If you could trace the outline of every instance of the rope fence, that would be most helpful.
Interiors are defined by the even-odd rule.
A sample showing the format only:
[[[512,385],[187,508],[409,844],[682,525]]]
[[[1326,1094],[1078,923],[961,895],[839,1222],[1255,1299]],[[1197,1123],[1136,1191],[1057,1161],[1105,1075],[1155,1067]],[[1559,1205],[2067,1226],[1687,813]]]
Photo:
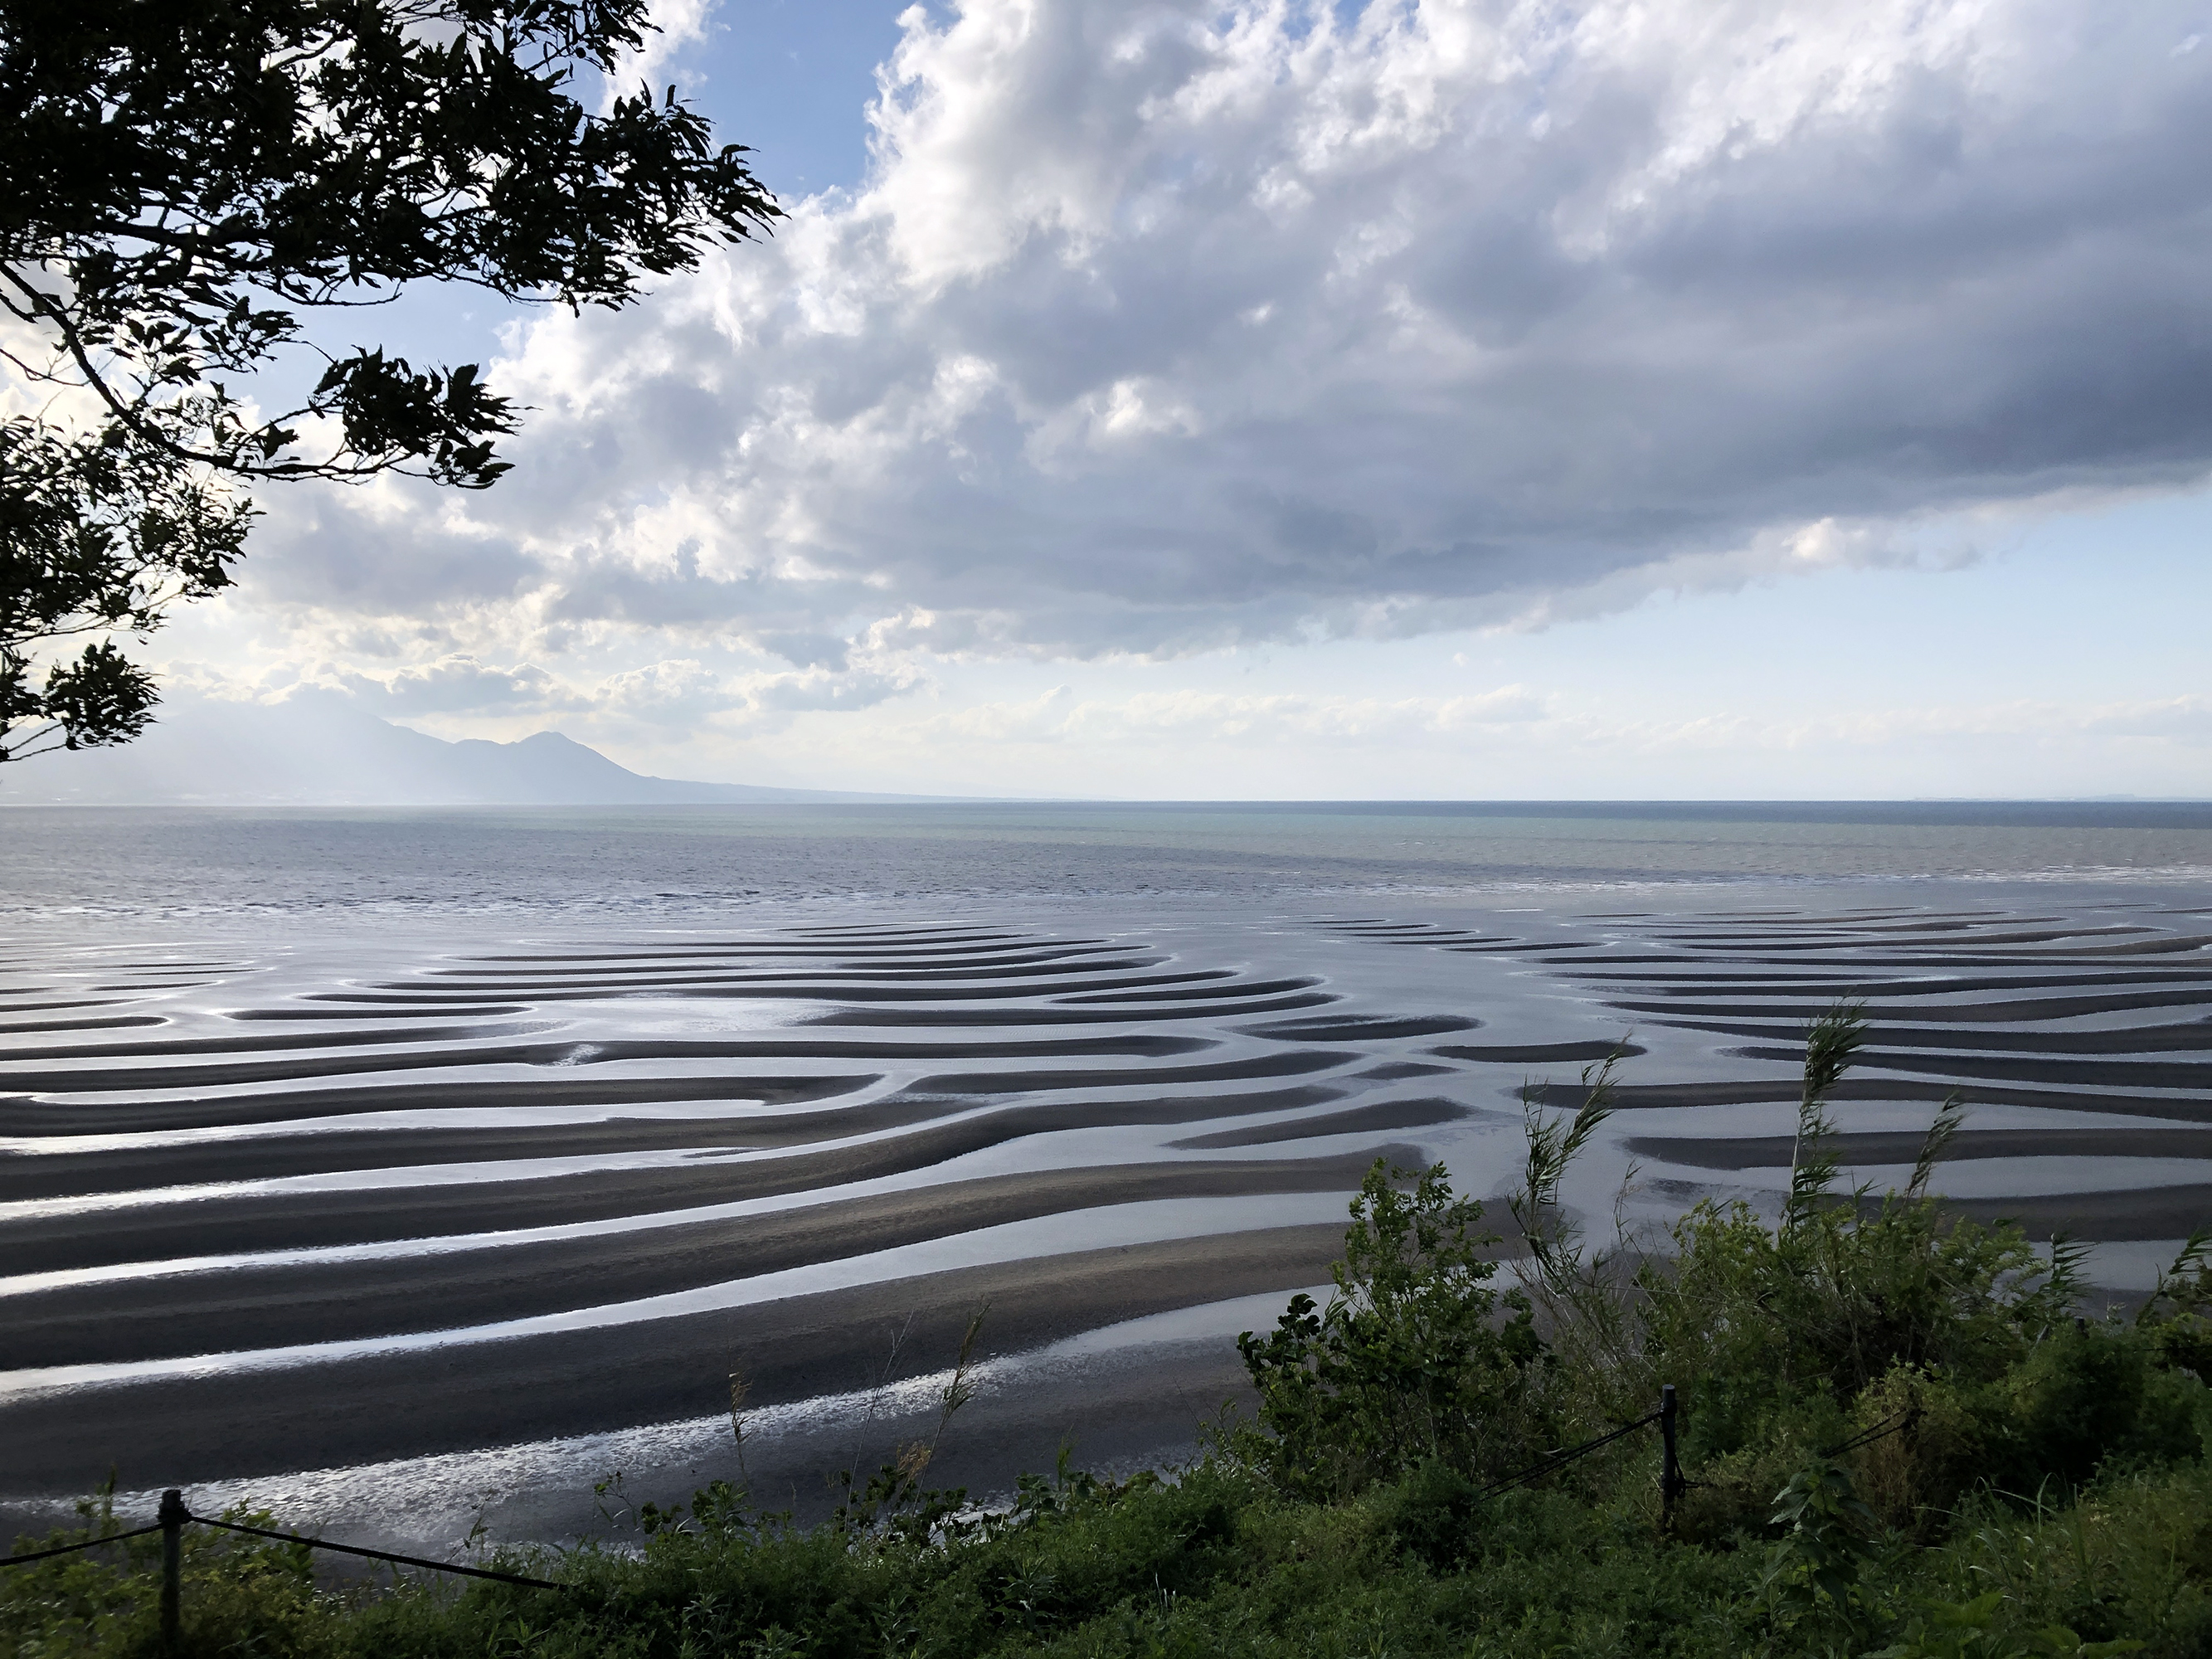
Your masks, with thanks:
[[[159,1533],[163,1539],[160,1614],[163,1652],[173,1653],[178,1648],[180,1622],[181,1537],[184,1526],[196,1524],[315,1549],[456,1575],[562,1592],[572,1588],[553,1581],[327,1540],[191,1514],[184,1502],[180,1488],[164,1492],[154,1525],[0,1559],[0,1567],[24,1565]]]
[[[346,1544],[191,1514],[179,1488],[164,1492],[155,1524],[0,1559],[0,1568],[24,1565],[160,1533],[162,1537],[161,1632],[164,1651],[174,1652],[178,1643],[180,1603],[181,1532],[185,1524],[196,1524],[310,1548],[454,1575],[554,1591],[568,1591],[573,1587],[549,1580]],[[1590,1453],[1655,1425],[1660,1427],[1664,1448],[1661,1481],[1662,1528],[1671,1525],[1677,1503],[1692,1485],[1680,1468],[1677,1444],[1678,1402],[1674,1384],[1663,1385],[1661,1406],[1645,1415],[1577,1446],[1552,1454],[1530,1467],[1482,1489],[1481,1498],[1493,1497],[1552,1473]],[[1832,1459],[1911,1427],[1921,1414],[1917,1404],[1821,1453]]]
[[[280,1541],[286,1541],[353,1556],[419,1567],[458,1575],[561,1591],[569,1587],[556,1582],[359,1547],[342,1544],[228,1522],[195,1516],[191,1518],[201,1524]]]
[[[1538,1478],[1659,1420],[1662,1413],[1656,1411],[1578,1446],[1552,1454],[1540,1462],[1482,1489],[1480,1495],[1486,1498],[1494,1496]]]
[[[13,1566],[75,1553],[149,1534],[164,1529],[159,1522],[149,1526],[81,1541],[0,1559],[0,1566]]]
[[[1678,1404],[1674,1384],[1663,1385],[1661,1406],[1642,1417],[1577,1446],[1556,1452],[1527,1468],[1481,1489],[1480,1497],[1491,1498],[1553,1472],[1591,1452],[1657,1423],[1664,1443],[1662,1476],[1662,1526],[1671,1524],[1675,1504],[1692,1486],[1701,1484],[1688,1480],[1680,1466],[1677,1441]],[[1922,1414],[1917,1403],[1821,1452],[1821,1457],[1833,1459],[1911,1427]]]
[[[1662,1386],[1661,1406],[1644,1416],[1575,1447],[1553,1453],[1535,1464],[1482,1489],[1480,1496],[1487,1499],[1554,1471],[1597,1449],[1657,1423],[1662,1429],[1663,1457],[1661,1481],[1662,1527],[1671,1524],[1675,1504],[1691,1485],[1680,1468],[1677,1444],[1677,1401],[1674,1384]]]
[[[1834,1458],[1909,1428],[1917,1420],[1921,1413],[1920,1406],[1916,1402],[1890,1419],[1822,1452],[1823,1457]]]

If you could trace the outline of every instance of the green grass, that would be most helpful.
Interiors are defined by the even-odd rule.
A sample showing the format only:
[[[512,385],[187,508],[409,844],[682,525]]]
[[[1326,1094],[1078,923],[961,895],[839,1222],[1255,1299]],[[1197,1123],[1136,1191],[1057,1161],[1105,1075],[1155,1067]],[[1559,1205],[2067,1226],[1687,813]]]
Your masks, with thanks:
[[[1930,1602],[1959,1606],[1994,1590],[2000,1600],[1980,1652],[2038,1653],[2036,1632],[2063,1625],[2091,1642],[2132,1637],[2155,1656],[2212,1653],[2212,1476],[2201,1460],[2107,1475],[2065,1504],[1978,1496],[1958,1510],[1949,1537],[1924,1547],[1875,1537],[1852,1583],[1860,1630],[1790,1605],[1771,1583],[1780,1547],[1756,1533],[1698,1542],[1662,1538],[1650,1494],[1650,1460],[1632,1458],[1582,1491],[1518,1491],[1474,1506],[1431,1468],[1334,1504],[1285,1499],[1261,1475],[1217,1456],[1173,1481],[1042,1487],[1019,1513],[985,1533],[935,1544],[821,1528],[799,1533],[732,1516],[661,1530],[637,1556],[586,1550],[526,1558],[574,1586],[566,1595],[486,1583],[322,1593],[300,1550],[200,1539],[188,1553],[184,1593],[185,1654],[459,1658],[466,1656],[1628,1656],[1864,1653],[1904,1638]],[[155,1653],[153,1555],[143,1549],[126,1565],[87,1561],[15,1570],[0,1620],[8,1652],[19,1657]]]

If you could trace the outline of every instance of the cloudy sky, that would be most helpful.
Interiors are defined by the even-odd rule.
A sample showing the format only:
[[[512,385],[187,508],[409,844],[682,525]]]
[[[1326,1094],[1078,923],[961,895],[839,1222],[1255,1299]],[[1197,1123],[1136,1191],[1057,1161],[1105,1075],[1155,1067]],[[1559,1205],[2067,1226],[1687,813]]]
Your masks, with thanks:
[[[509,313],[446,295],[389,317],[390,343],[416,356],[482,357],[532,414],[494,491],[275,489],[240,591],[159,637],[180,686],[268,699],[308,683],[439,736],[516,737],[550,726],[662,775],[857,788],[1129,796],[1823,796],[2212,794],[2212,0],[1785,0],[1553,3],[988,0],[909,9],[861,0],[665,0],[652,78],[680,82],[757,161],[792,216],[771,243],[736,247],[622,314]]]

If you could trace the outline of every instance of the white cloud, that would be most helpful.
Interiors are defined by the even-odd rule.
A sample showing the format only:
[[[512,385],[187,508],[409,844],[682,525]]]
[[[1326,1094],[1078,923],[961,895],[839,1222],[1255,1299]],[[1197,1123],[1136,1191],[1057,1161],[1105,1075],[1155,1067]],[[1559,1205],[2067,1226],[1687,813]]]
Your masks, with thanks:
[[[1474,696],[1385,698],[1336,695],[1237,694],[1187,690],[1085,699],[1065,684],[1024,701],[986,702],[911,720],[904,729],[918,740],[1048,743],[1086,746],[1174,742],[1321,744],[1431,739],[1491,732],[1546,719],[1550,700],[1517,684]]]
[[[455,653],[428,662],[374,676],[329,665],[308,671],[301,683],[344,690],[375,714],[401,715],[479,711],[575,709],[589,706],[581,696],[544,670],[529,663],[502,668],[484,664],[471,654]]]
[[[576,642],[690,662],[733,651],[782,657],[793,673],[726,687],[684,707],[853,708],[915,683],[917,656],[1173,654],[1234,642],[1547,623],[1807,569],[1922,560],[1929,515],[2191,480],[2212,466],[2212,54],[2175,52],[2193,6],[2060,0],[1603,0],[1585,7],[1378,0],[1352,18],[1285,0],[969,0],[943,21],[910,9],[873,111],[877,164],[865,189],[801,202],[772,246],[737,247],[630,313],[537,321],[498,377],[533,412],[507,482],[465,501],[405,491],[319,496],[276,525],[252,577],[267,599],[328,619],[434,617],[444,649],[520,657]]]
[[[1751,756],[1755,753],[1826,755],[1996,742],[2016,753],[2117,736],[2176,741],[2185,745],[2212,744],[2212,699],[2094,704],[2017,698],[1972,703],[1873,705],[1824,713],[1786,704],[1767,711],[1729,708],[1650,714],[1617,699],[1577,699],[1513,684],[1475,696],[1399,697],[1285,694],[1244,695],[1188,690],[1084,698],[1064,684],[1026,701],[980,702],[951,711],[893,719],[879,734],[887,747],[932,751],[965,745],[1041,744],[1094,754],[1168,745],[1186,757],[1214,747],[1311,753],[1354,748],[1395,756],[1476,753]]]
[[[694,659],[669,659],[608,676],[596,686],[595,705],[605,712],[647,722],[687,726],[705,714],[724,710],[743,701],[728,688],[724,677]]]
[[[2171,738],[2191,744],[2212,745],[2212,697],[2185,696],[2172,699],[2117,706],[2100,713],[2083,723],[2083,730],[2094,733],[2126,737]]]
[[[855,710],[873,706],[915,690],[920,680],[911,671],[878,672],[864,669],[841,671],[810,668],[800,672],[748,677],[742,684],[748,702],[754,709],[783,711]]]

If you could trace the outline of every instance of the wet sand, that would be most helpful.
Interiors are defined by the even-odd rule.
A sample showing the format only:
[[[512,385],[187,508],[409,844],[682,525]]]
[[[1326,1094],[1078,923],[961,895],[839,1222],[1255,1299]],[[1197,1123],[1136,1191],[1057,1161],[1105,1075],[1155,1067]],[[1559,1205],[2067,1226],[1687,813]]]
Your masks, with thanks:
[[[118,1466],[125,1487],[315,1477],[326,1497],[517,1448],[613,1443],[723,1412],[733,1368],[773,1424],[751,1454],[793,1486],[823,1454],[824,1400],[881,1396],[884,1426],[921,1411],[896,1385],[942,1370],[980,1302],[994,1385],[948,1465],[987,1480],[1051,1462],[1046,1430],[1084,1429],[1097,1455],[1141,1459],[1171,1449],[1238,1383],[1230,1330],[1091,1339],[1233,1302],[1249,1322],[1328,1274],[1346,1201],[1370,1164],[1446,1162],[1463,1191],[1494,1199],[1518,1164],[1522,1103],[1578,1104],[1582,1068],[1620,1055],[1616,1115],[1568,1197],[1595,1218],[1632,1158],[1632,1220],[1652,1228],[1701,1194],[1770,1205],[1786,1182],[1804,1024],[1841,998],[1863,999],[1874,1029],[1835,1105],[1846,1173],[1909,1166],[1936,1105],[1959,1091],[1972,1112],[1938,1181],[1957,1212],[2109,1243],[2118,1276],[2211,1217],[2212,1061],[2212,950],[2189,907],[2125,893],[2096,903],[2002,902],[1956,886],[1933,903],[1791,895],[1739,912],[1720,895],[1498,906],[1409,901],[1400,914],[1193,912],[1175,921],[934,918],[623,938],[606,927],[524,945],[482,933],[297,961],[210,949],[20,950],[1,972],[0,1130],[0,1436],[12,1449],[0,1505],[59,1500]],[[510,1483],[512,1525],[552,1536],[580,1525],[579,1472],[528,1449]],[[688,1429],[665,1479],[729,1474],[713,1434]]]
[[[1258,1162],[1224,1161],[1056,1170],[940,1184],[842,1201],[631,1231],[452,1249],[331,1262],[255,1257],[199,1272],[66,1285],[11,1298],[8,1349],[12,1364],[27,1368],[149,1359],[246,1350],[261,1345],[271,1320],[281,1321],[289,1343],[343,1341],[485,1325],[574,1308],[617,1304],[872,1253],[1017,1221],[1137,1200],[1349,1190],[1379,1156],[1404,1164],[1419,1156],[1415,1148],[1384,1143],[1330,1158]]]
[[[994,1350],[1017,1352],[1121,1321],[1190,1304],[1199,1282],[1211,1300],[1321,1280],[1341,1247],[1342,1228],[1332,1224],[1095,1251],[920,1276],[713,1315],[506,1340],[393,1352],[331,1365],[300,1364],[234,1375],[171,1377],[30,1395],[4,1412],[20,1490],[77,1490],[87,1447],[100,1446],[127,1484],[201,1480],[464,1449],[504,1441],[579,1434],[615,1424],[675,1420],[727,1409],[729,1372],[744,1372],[761,1403],[851,1391],[879,1382],[893,1340],[900,1339],[893,1379],[940,1370],[951,1363],[969,1318],[986,1303]]]

